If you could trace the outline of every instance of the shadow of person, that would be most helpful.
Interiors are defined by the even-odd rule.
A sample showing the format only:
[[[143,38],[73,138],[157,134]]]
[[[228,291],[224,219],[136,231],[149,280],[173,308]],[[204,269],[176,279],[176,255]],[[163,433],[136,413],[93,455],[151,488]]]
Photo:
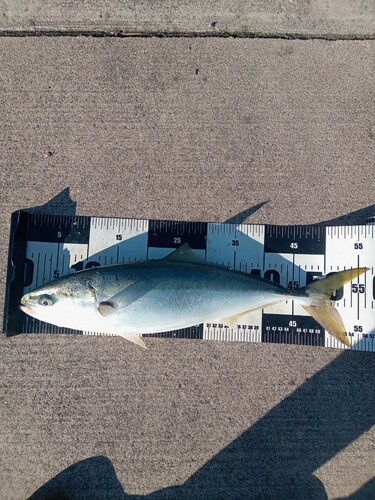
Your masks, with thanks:
[[[110,460],[104,456],[95,456],[78,462],[70,466],[57,475],[32,494],[29,500],[61,500],[106,498],[116,500],[123,500],[130,497],[124,493],[123,488],[118,480],[113,466]]]
[[[210,460],[181,487],[183,494],[174,498],[193,498],[201,491],[208,498],[326,498],[327,496],[321,482],[312,474],[375,424],[375,394],[372,387],[371,374],[375,368],[375,360],[373,354],[345,351],[332,362],[309,379],[284,400],[277,405],[260,420]],[[164,498],[156,495],[152,499]],[[375,486],[368,485],[368,491]]]
[[[363,500],[374,499],[375,497],[375,477],[374,477],[366,483],[364,485],[351,495],[346,497],[341,497],[336,500]]]
[[[243,499],[262,498],[278,498],[299,499],[303,498],[326,499],[327,495],[321,481],[314,476],[314,472],[375,424],[375,397],[370,376],[375,368],[375,359],[370,353],[345,352],[309,379],[250,428],[210,460],[180,487],[158,492],[148,497],[153,500],[164,498],[186,499],[191,498],[239,498]],[[375,484],[370,480],[353,498],[374,498]]]
[[[345,351],[332,362],[310,378],[257,422],[205,464],[181,486],[172,486],[143,496],[126,494],[117,479],[111,462],[106,457],[94,457],[78,463],[63,471],[32,495],[31,500],[46,500],[46,494],[61,494],[70,499],[113,499],[144,498],[148,500],[174,499],[178,500],[197,499],[247,499],[262,498],[299,499],[303,498],[326,499],[327,495],[324,486],[313,473],[375,424],[375,396],[372,385],[372,375],[375,369],[375,357],[370,353]],[[375,489],[374,481],[370,481],[349,498],[361,499],[374,497]],[[248,413],[253,411],[249,400]],[[341,474],[353,472],[349,470]]]

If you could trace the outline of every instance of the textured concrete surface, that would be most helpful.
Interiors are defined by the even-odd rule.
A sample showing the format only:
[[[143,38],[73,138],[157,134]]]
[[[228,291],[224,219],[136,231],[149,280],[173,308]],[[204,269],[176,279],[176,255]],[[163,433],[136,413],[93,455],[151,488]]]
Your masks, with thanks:
[[[1,0],[0,5],[0,31],[26,31],[30,32],[49,31],[88,32],[86,31],[133,33],[206,33],[210,34],[231,33],[242,36],[248,33],[256,33],[266,35],[280,35],[327,36],[337,38],[358,36],[375,36],[375,3],[371,0],[253,0],[249,1],[245,0],[215,0],[189,2],[172,0],[154,2],[129,0],[113,0],[104,2],[100,0],[73,2],[69,0],[45,1],[36,0],[26,3],[20,0]]]
[[[288,224],[326,221],[361,222],[374,211],[374,41],[282,41],[278,40],[53,38],[0,38],[0,167],[1,183],[1,307],[3,303],[10,213],[18,209],[43,205],[69,186],[78,214],[86,214],[223,221],[266,200],[270,201],[252,215],[250,221]],[[144,351],[121,339],[31,335],[0,340],[0,499],[22,499],[38,491],[33,498],[45,498],[48,492],[64,494],[66,498],[126,498],[130,495],[146,495],[150,498],[339,498],[357,493],[363,498],[374,497],[374,402],[373,379],[375,356],[370,353],[342,352],[320,348],[191,341],[149,340],[149,350]],[[48,207],[57,212],[73,209],[63,194]]]

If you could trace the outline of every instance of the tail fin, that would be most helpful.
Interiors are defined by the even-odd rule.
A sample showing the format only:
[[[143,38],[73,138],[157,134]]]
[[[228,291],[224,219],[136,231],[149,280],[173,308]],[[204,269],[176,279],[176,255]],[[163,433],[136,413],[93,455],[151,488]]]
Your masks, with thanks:
[[[315,293],[324,294],[330,296],[339,288],[348,282],[356,278],[370,269],[366,267],[362,267],[360,268],[355,268],[342,271],[331,275],[319,280],[313,282],[306,286],[305,289],[308,294]]]
[[[348,282],[356,278],[370,269],[363,267],[361,268],[350,269],[336,273],[320,280],[314,282],[306,286],[304,290],[311,299],[310,305],[303,305],[304,309],[322,326],[332,335],[334,336],[344,344],[350,347],[350,342],[348,338],[345,334],[345,328],[341,317],[338,311],[330,301],[330,296],[339,288]]]

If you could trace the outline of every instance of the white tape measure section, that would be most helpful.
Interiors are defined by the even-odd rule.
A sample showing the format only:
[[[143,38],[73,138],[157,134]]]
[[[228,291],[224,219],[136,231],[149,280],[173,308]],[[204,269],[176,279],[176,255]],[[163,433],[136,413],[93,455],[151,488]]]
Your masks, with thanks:
[[[32,277],[32,281],[23,289],[23,293],[27,293],[48,282],[53,280],[56,277],[55,270],[62,268],[62,260],[58,258],[59,243],[50,243],[30,241],[27,245],[26,250],[26,261],[29,261],[33,263],[34,271]],[[24,276],[24,282],[26,282],[26,276]],[[25,273],[27,270],[27,265],[25,268]]]
[[[370,271],[360,276],[351,283],[345,284],[342,298],[335,303],[345,324],[349,336],[357,350],[366,350],[366,344],[370,345],[369,340],[375,338],[375,312],[374,305],[375,283],[374,272],[375,250],[375,233],[373,224],[364,226],[356,226],[328,227],[326,233],[326,273],[352,267],[369,267]],[[333,339],[332,346],[336,347],[337,340]]]
[[[84,244],[60,243],[29,241],[26,250],[26,259],[32,261],[34,265],[33,281],[23,289],[25,294],[42,285],[47,283],[61,276],[73,273],[80,269],[73,268],[79,263],[84,262],[87,258],[87,250],[88,246]]]
[[[213,263],[227,266],[238,271],[249,272],[253,269],[261,269],[263,265],[264,231],[264,226],[252,225],[212,224],[208,224],[207,235],[207,241],[206,260]]]
[[[264,239],[264,226],[243,224],[238,226],[231,224],[210,223],[207,229],[207,241],[206,260],[215,264],[225,265],[234,270],[250,273],[253,269],[261,271],[263,267]],[[262,312],[258,310],[243,316],[241,319],[241,325],[237,328],[229,328],[222,324],[219,317],[217,323],[204,323],[203,338],[209,340],[261,342]]]
[[[110,264],[135,261],[136,260],[147,260],[148,221],[144,220],[124,219],[106,219],[93,217],[91,221],[88,255],[89,260],[105,260]]]

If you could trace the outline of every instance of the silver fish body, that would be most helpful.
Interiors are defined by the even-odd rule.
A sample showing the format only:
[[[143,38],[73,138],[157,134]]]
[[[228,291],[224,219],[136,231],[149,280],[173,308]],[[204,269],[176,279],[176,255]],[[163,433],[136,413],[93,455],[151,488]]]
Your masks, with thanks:
[[[132,264],[111,270],[99,269],[92,272],[92,285],[97,291],[97,305],[111,300],[115,312],[104,317],[99,313],[97,320],[103,319],[102,326],[106,320],[112,333],[125,332],[154,333],[187,327],[207,321],[213,321],[231,317],[243,311],[260,307],[265,304],[286,298],[285,290],[270,283],[244,274],[201,264],[160,261]],[[117,285],[125,278],[130,284],[124,289]]]
[[[338,282],[328,277],[320,282],[328,281],[329,287],[313,284],[297,292],[290,292],[268,281],[241,272],[233,271],[208,264],[197,256],[186,244],[164,259],[94,268],[60,278],[25,295],[21,300],[21,309],[28,314],[44,321],[57,325],[86,331],[116,334],[137,342],[140,335],[184,328],[205,322],[220,321],[232,327],[239,317],[249,311],[267,306],[289,298],[298,300],[315,318],[322,307],[326,308],[330,290],[334,290]],[[335,328],[344,329],[342,323]],[[344,275],[347,282],[350,275]]]

